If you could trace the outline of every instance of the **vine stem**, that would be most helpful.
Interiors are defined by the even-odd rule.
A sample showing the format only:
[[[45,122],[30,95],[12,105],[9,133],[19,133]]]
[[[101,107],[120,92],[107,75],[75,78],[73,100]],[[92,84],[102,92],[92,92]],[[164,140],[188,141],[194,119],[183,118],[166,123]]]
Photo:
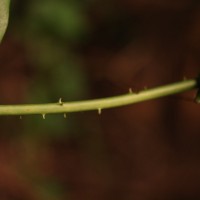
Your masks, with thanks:
[[[0,115],[22,115],[37,114],[41,114],[45,117],[45,114],[56,113],[60,113],[77,112],[82,111],[97,110],[100,115],[102,109],[104,109],[122,106],[145,101],[170,95],[183,92],[189,90],[193,89],[198,88],[198,79],[191,79],[189,80],[185,80],[171,84],[157,87],[156,88],[148,89],[138,92],[140,93],[135,93],[130,90],[128,94],[112,97],[98,99],[81,101],[69,102],[62,102],[60,98],[57,103],[39,104],[13,105],[0,105]]]

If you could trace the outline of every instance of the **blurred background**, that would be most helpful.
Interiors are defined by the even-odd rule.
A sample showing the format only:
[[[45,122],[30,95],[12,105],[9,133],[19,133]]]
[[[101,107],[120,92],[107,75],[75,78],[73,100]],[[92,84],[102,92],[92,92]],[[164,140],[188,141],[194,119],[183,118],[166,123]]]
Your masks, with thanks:
[[[60,97],[65,101],[72,101],[105,97],[127,93],[130,87],[134,91],[182,80],[184,76],[188,78],[196,77],[199,72],[200,58],[200,0],[109,0],[105,1],[95,0],[11,0],[11,6],[9,26],[0,48],[0,104],[48,103],[57,102]],[[47,115],[44,121],[40,115],[22,116],[0,116],[0,200],[9,200],[133,200],[195,200],[200,199],[199,183],[200,179],[200,122],[200,106],[192,102],[196,91],[192,91],[181,94],[123,107],[105,110],[99,115],[94,111],[78,113],[68,113],[66,120],[61,114]]]

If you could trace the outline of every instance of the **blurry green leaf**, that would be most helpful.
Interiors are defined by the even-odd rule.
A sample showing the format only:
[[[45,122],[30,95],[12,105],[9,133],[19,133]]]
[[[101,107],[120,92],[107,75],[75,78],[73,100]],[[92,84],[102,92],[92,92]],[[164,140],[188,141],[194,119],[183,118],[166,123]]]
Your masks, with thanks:
[[[9,6],[10,0],[0,0],[0,43],[2,39],[7,27],[9,14]]]
[[[30,25],[36,30],[33,31],[43,31],[47,30],[48,34],[51,32],[53,34],[65,39],[74,40],[76,40],[86,32],[88,27],[87,21],[85,16],[82,10],[81,6],[75,3],[66,1],[49,1],[51,0],[45,1],[46,0],[42,1],[34,1],[31,5],[31,21],[34,22]]]
[[[54,180],[44,180],[43,182],[42,180],[40,184],[37,183],[38,188],[37,188],[41,198],[44,200],[59,200],[63,199],[63,195],[64,191],[62,186],[58,181]]]

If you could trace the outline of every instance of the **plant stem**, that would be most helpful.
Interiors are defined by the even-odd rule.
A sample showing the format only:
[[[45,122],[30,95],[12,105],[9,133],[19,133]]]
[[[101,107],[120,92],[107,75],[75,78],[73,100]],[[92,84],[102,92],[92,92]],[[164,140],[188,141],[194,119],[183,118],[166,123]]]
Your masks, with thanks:
[[[198,87],[198,81],[195,79],[189,79],[191,80],[186,80],[167,85],[141,91],[138,93],[132,93],[131,91],[127,94],[118,96],[99,99],[81,101],[69,102],[62,102],[60,98],[57,103],[42,104],[38,104],[16,105],[0,105],[0,115],[20,115],[37,114],[41,114],[45,117],[45,114],[56,113],[60,113],[77,112],[82,111],[97,110],[100,114],[102,109],[123,106],[144,101],[162,97],[165,96],[183,92],[189,90],[194,89]]]

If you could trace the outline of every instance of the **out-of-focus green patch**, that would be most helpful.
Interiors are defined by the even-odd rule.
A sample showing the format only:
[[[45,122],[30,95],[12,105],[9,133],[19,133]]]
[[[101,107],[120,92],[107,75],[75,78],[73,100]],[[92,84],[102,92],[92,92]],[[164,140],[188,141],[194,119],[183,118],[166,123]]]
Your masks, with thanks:
[[[38,185],[37,183],[37,190],[39,194],[41,199],[44,200],[64,200],[64,199],[63,195],[64,191],[63,187],[56,181],[51,180],[47,180],[44,182],[42,182]]]
[[[2,39],[6,30],[8,24],[9,12],[9,8],[10,0],[0,0],[0,43]]]
[[[63,113],[59,113],[61,114],[46,114],[44,120],[42,114],[41,115],[37,115],[23,116],[22,118],[24,125],[25,130],[24,135],[25,136],[29,138],[33,138],[37,139],[48,138],[49,140],[64,137],[64,138],[71,137],[75,138],[78,137],[84,133],[85,125],[84,127],[84,122],[83,118],[80,118],[80,116],[74,114],[70,114],[66,113],[66,118],[65,118]]]
[[[43,37],[37,37],[34,42],[30,44],[29,50],[29,58],[34,66],[33,73],[34,78],[30,85],[30,92],[28,95],[29,103],[38,103],[42,101],[44,103],[50,102],[54,102],[60,98],[64,101],[71,101],[83,99],[87,94],[87,78],[86,74],[83,70],[81,60],[68,47],[56,41],[56,38],[50,38],[49,36]]]
[[[29,8],[30,8],[29,15],[29,21],[33,22],[32,23],[28,25],[30,26],[32,31],[37,32],[48,32],[48,34],[57,35],[55,36],[59,37],[63,39],[66,39],[71,42],[75,40],[75,42],[87,32],[88,28],[88,26],[87,21],[81,6],[75,1],[61,1],[63,0],[58,1],[48,0],[39,1],[35,0],[37,1],[32,1]]]
[[[84,12],[85,7],[83,3],[79,1],[61,0],[56,1],[52,0],[33,0],[28,3],[27,2],[26,15],[20,23],[24,24],[22,32],[21,39],[24,41],[27,48],[27,56],[32,68],[31,78],[27,95],[26,103],[49,103],[58,102],[59,98],[62,98],[62,101],[70,101],[81,100],[87,98],[87,77],[80,57],[74,50],[74,45],[78,45],[88,30],[88,24]],[[79,133],[83,131],[81,128],[77,131],[77,122],[81,126],[82,119],[76,118],[70,116],[65,119],[62,114],[56,115],[47,115],[45,120],[42,119],[42,112],[40,116],[27,116],[23,117],[22,121],[26,127],[24,132],[32,137],[36,136],[37,137],[61,137],[65,134],[78,132]]]
[[[65,134],[68,132],[66,126],[69,122],[68,123],[66,119],[65,122],[61,115],[60,116],[56,115],[45,115],[45,119],[43,119],[43,115],[42,114],[40,115],[24,116],[22,120],[23,120],[25,124],[26,134],[31,135],[29,136],[37,138],[39,137],[43,138],[48,136],[50,138],[52,137],[57,138],[61,137],[65,132]],[[33,128],[30,128],[31,127]]]

